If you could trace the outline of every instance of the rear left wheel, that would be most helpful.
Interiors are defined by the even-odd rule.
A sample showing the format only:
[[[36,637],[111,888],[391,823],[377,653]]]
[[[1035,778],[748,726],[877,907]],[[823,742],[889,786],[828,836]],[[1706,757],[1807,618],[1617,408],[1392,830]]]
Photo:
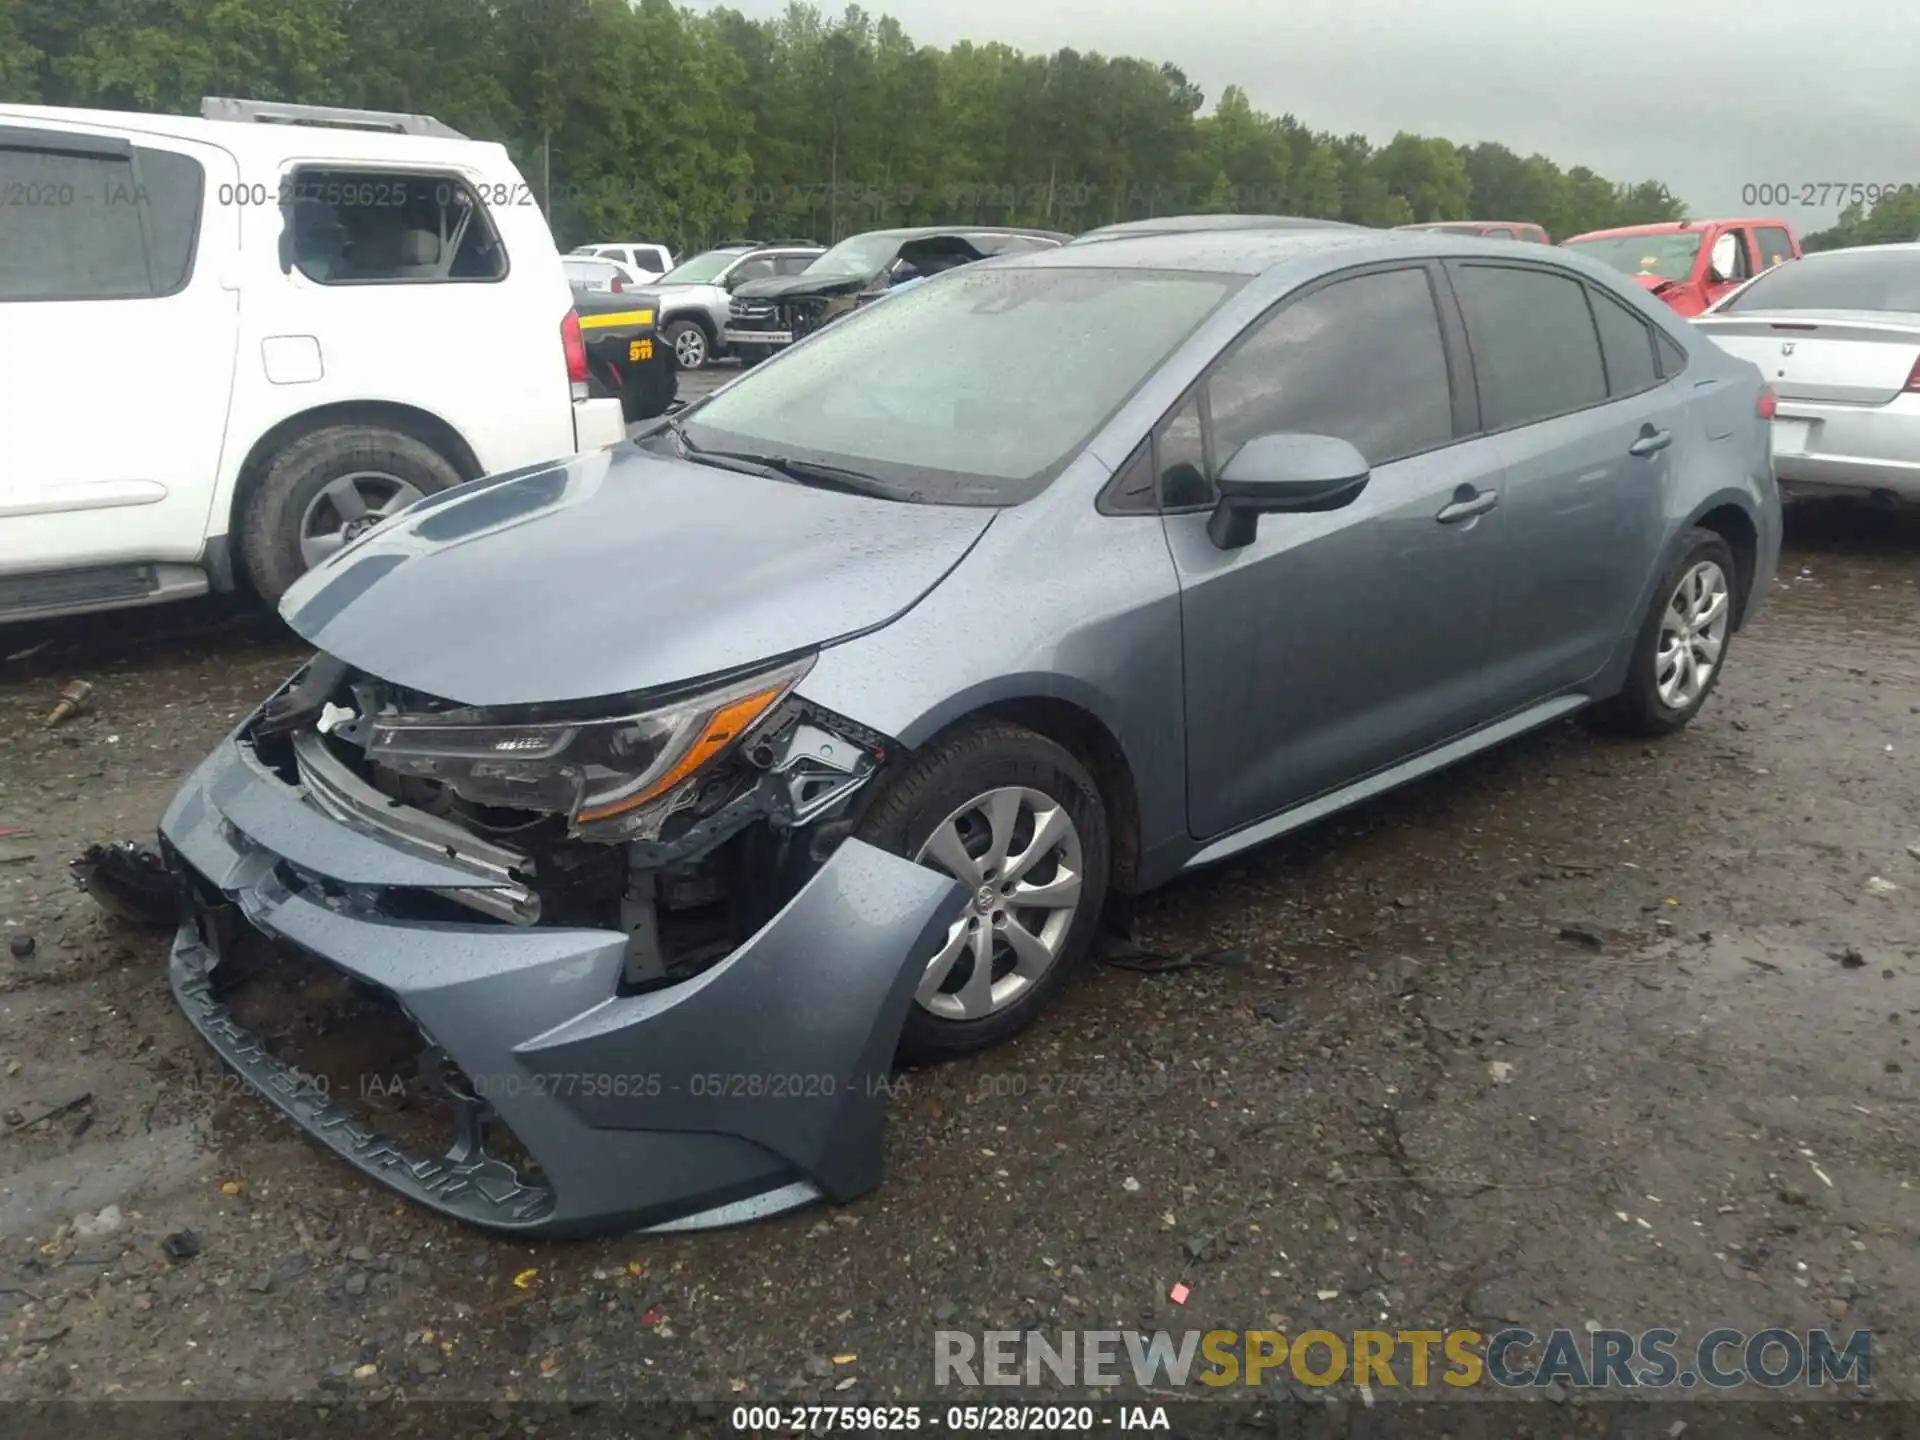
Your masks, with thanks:
[[[1702,708],[1720,677],[1736,614],[1735,579],[1739,572],[1730,547],[1719,533],[1697,527],[1686,534],[1680,554],[1661,585],[1637,639],[1626,683],[1621,692],[1596,710],[1597,718],[1613,728],[1645,736],[1667,735],[1685,727]]]
[[[1031,1023],[1091,946],[1108,883],[1110,848],[1104,803],[1085,767],[1066,749],[1035,733],[1003,722],[989,722],[936,741],[877,801],[861,825],[861,838],[958,879],[969,895],[965,907],[924,965],[900,1046],[902,1058],[920,1062],[956,1057],[996,1045]]]

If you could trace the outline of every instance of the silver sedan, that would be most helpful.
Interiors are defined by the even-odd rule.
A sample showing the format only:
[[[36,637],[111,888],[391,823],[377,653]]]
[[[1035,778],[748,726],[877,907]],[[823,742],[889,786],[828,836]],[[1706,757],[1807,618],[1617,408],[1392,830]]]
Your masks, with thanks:
[[[1871,246],[1819,253],[1768,270],[1694,320],[1697,327],[1727,352],[1756,364],[1778,397],[1771,438],[1776,475],[1785,493],[1847,495],[1920,502],[1920,243]]]

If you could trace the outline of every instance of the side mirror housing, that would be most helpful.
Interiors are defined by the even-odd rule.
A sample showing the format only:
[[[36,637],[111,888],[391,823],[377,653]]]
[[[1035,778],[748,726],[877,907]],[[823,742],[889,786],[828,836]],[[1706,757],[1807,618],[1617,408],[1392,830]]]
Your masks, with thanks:
[[[1335,437],[1309,434],[1273,434],[1255,437],[1241,446],[1223,468],[1217,483],[1218,500],[1207,524],[1209,538],[1220,550],[1235,549],[1251,543],[1256,535],[1259,515],[1273,513],[1315,513],[1342,508],[1355,500],[1370,480],[1370,465],[1353,444]]]

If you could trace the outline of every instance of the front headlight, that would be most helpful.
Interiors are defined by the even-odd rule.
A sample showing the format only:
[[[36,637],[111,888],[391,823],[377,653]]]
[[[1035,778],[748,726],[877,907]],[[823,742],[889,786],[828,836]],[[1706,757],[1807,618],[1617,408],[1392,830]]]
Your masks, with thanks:
[[[812,657],[715,689],[626,716],[570,722],[497,723],[474,711],[432,716],[376,716],[367,727],[368,758],[397,773],[438,780],[475,804],[566,814],[575,830],[614,837],[629,830],[645,808],[662,799],[731,748],[772,712],[812,667]]]

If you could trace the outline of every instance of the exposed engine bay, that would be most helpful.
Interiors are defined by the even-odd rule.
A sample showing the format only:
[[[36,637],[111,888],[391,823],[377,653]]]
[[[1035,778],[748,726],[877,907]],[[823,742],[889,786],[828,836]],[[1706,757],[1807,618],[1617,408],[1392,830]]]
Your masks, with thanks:
[[[686,980],[720,960],[777,913],[852,831],[871,784],[893,748],[890,741],[792,695],[807,661],[676,694],[577,706],[481,711],[393,685],[322,654],[288,682],[239,737],[256,761],[335,819],[432,857],[471,868],[488,882],[468,888],[389,890],[357,898],[401,919],[473,921],[479,915],[513,926],[559,926],[617,930],[630,938],[621,990],[632,993]]]

